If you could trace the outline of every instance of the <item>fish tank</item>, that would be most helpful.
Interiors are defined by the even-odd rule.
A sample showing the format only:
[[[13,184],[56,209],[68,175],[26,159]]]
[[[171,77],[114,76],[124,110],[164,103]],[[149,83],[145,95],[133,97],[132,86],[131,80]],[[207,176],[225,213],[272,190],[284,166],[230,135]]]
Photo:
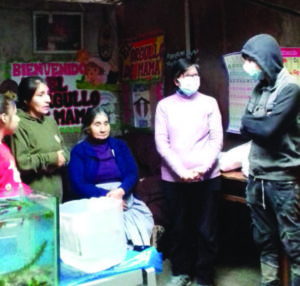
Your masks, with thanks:
[[[54,286],[59,284],[59,266],[58,262],[59,258],[58,235],[58,203],[56,198],[37,194],[24,197],[0,198],[0,286]]]

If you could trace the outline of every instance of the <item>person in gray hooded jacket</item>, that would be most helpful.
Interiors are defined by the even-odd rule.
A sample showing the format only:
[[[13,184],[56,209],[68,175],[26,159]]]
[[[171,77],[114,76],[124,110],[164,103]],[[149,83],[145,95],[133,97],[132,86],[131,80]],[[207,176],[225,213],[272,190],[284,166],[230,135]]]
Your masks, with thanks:
[[[241,133],[252,141],[249,157],[249,177],[246,192],[246,200],[251,209],[254,241],[259,245],[262,276],[261,286],[269,286],[280,285],[279,270],[279,257],[282,246],[288,258],[291,266],[291,286],[300,286],[300,143],[300,88],[297,82],[283,66],[283,61],[279,45],[272,36],[265,34],[260,34],[249,39],[244,45],[241,52],[244,59],[243,69],[252,77],[258,80],[250,98],[242,119]]]

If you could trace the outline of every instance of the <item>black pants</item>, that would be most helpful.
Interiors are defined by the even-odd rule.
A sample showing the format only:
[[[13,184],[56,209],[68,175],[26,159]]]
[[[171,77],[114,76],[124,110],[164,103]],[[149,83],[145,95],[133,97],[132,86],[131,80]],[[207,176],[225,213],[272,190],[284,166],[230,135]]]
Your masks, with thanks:
[[[220,189],[220,177],[196,183],[185,183],[169,182],[163,181],[163,190],[167,204],[170,220],[169,233],[170,231],[170,251],[169,256],[173,275],[187,274],[192,276],[196,276],[197,282],[201,284],[213,284],[214,269],[217,253],[217,212],[218,192]]]
[[[280,285],[278,276],[279,260],[279,254],[282,247],[287,255],[291,266],[291,286],[300,286],[300,195],[300,185],[298,181],[273,181],[256,179],[251,176],[249,176],[246,194],[247,194],[247,202],[251,209],[251,213],[254,227],[253,231],[254,239],[261,251],[261,263],[269,266],[267,271],[263,271],[265,267],[262,267],[262,285]],[[274,271],[270,271],[273,267]]]

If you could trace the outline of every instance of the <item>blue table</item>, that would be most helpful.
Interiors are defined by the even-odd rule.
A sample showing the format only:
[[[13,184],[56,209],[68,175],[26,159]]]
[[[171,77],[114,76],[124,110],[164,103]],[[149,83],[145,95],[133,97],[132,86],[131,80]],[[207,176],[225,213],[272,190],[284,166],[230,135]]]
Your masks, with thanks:
[[[60,269],[60,286],[72,286],[79,285],[83,286],[113,285],[132,286],[141,285],[144,283],[149,286],[156,286],[156,282],[155,273],[162,273],[162,255],[153,246],[140,252],[128,250],[124,261],[114,267],[95,273],[86,273],[75,269],[61,262]],[[143,272],[146,271],[146,281],[143,281]]]

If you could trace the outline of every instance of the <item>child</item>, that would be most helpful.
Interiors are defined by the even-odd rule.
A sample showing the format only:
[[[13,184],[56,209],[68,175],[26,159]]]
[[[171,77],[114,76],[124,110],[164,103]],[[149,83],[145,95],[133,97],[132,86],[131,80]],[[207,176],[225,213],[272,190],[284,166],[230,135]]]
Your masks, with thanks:
[[[12,135],[15,131],[18,125],[19,117],[16,115],[15,94],[8,92],[4,94],[0,93],[0,197],[7,197],[18,196],[22,194],[27,195],[31,193],[32,191],[29,186],[21,182],[20,175],[16,167],[15,160],[6,144],[2,142],[4,137],[7,135]]]

